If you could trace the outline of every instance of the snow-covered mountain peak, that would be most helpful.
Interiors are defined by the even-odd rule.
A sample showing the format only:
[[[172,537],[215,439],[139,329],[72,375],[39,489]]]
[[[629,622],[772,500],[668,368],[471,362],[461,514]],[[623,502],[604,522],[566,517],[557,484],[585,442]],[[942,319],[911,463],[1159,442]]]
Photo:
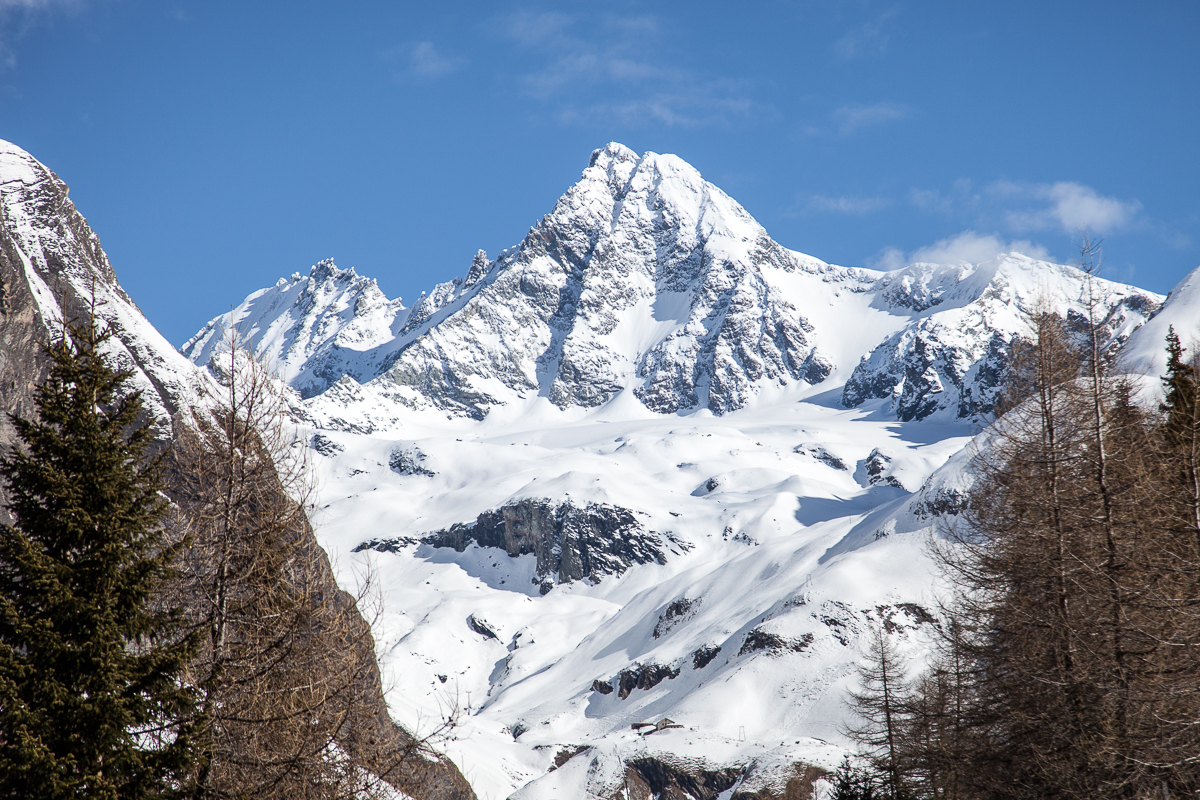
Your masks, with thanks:
[[[16,182],[31,185],[54,175],[28,153],[16,145],[0,139],[0,185]]]
[[[615,142],[611,142],[604,147],[593,151],[588,167],[583,176],[583,180],[601,181],[606,184],[613,195],[621,194],[629,179],[641,159],[634,151],[624,145]]]
[[[1163,298],[1140,289],[1089,276],[1074,267],[1042,261],[1017,253],[1007,253],[980,264],[941,265],[918,263],[883,275],[876,284],[876,306],[911,313],[911,319],[864,356],[843,388],[842,403],[855,408],[872,399],[888,399],[888,409],[901,420],[958,419],[986,422],[993,410],[1004,377],[1011,339],[1029,334],[1029,317],[1044,307],[1060,315],[1079,330],[1091,312],[1104,329],[1107,349],[1113,352],[1156,312]]]
[[[1041,295],[1060,297],[1061,313],[1081,313],[1086,278],[1076,270],[1010,253],[980,264],[913,264],[889,273],[835,266],[780,246],[744,208],[678,156],[636,152],[612,142],[594,152],[581,176],[515,247],[504,250],[494,262],[477,252],[467,273],[422,295],[409,311],[383,297],[374,284],[323,261],[306,277],[251,295],[235,313],[215,320],[184,351],[199,364],[207,360],[217,329],[226,331],[231,319],[259,351],[278,361],[285,377],[307,398],[317,419],[346,419],[346,386],[325,402],[319,397],[345,375],[352,377],[373,410],[361,409],[353,428],[383,429],[401,407],[479,419],[499,407],[523,408],[540,400],[566,411],[597,408],[621,397],[654,413],[684,413],[704,408],[721,415],[782,393],[799,398],[841,387],[846,406],[891,398],[890,410],[902,419],[979,419],[987,414],[1003,373],[1008,341],[1021,331]],[[1126,308],[1111,333],[1121,341],[1154,310],[1157,296],[1098,280],[1102,317]]]
[[[306,276],[296,273],[271,287],[251,294],[233,310],[212,320],[180,349],[194,363],[207,364],[217,352],[228,346],[232,327],[239,341],[262,357],[305,397],[322,392],[344,375],[363,376],[360,354],[392,341],[408,313],[400,299],[388,300],[374,280],[360,276],[352,269],[339,269],[331,258],[315,264]]]

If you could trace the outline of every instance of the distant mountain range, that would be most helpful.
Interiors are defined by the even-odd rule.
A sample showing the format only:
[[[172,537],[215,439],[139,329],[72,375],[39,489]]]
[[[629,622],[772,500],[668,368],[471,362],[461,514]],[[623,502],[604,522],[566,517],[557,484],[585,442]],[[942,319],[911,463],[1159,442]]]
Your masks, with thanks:
[[[837,388],[847,408],[883,398],[899,420],[985,421],[992,410],[1009,343],[1043,295],[1063,315],[1078,320],[1086,311],[1087,280],[1076,270],[1010,253],[983,264],[915,264],[889,273],[835,266],[779,246],[743,208],[676,156],[636,153],[615,142],[594,152],[582,176],[518,245],[491,260],[480,250],[463,278],[440,284],[410,307],[384,297],[374,282],[327,261],[248,297],[236,309],[213,320],[182,348],[195,363],[205,364],[232,324],[253,348],[273,361],[303,398],[316,398],[347,377],[388,408],[432,409],[480,420],[495,407],[542,397],[561,409],[598,408],[626,392],[654,413],[686,413],[705,408],[719,415],[751,406],[761,394],[808,397]],[[1157,310],[1161,296],[1098,279],[1093,283],[1110,346],[1117,347]]]

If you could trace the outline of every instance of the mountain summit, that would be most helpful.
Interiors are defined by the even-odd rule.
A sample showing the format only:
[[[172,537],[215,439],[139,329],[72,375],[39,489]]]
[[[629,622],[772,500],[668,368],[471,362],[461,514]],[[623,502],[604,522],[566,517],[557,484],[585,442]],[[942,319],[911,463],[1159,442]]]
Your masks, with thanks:
[[[465,277],[438,285],[409,308],[384,297],[374,282],[325,262],[250,296],[233,311],[213,320],[182,348],[189,358],[203,365],[232,324],[260,352],[277,362],[286,379],[307,399],[334,390],[329,414],[366,402],[382,410],[346,426],[371,429],[385,426],[386,409],[404,407],[480,419],[497,407],[543,399],[561,409],[598,407],[626,392],[649,411],[668,414],[707,409],[718,416],[745,407],[765,392],[804,396],[844,386],[840,399],[849,407],[882,398],[899,419],[980,419],[991,412],[1010,337],[1021,331],[1040,294],[1049,293],[1065,316],[1084,314],[1087,278],[1080,271],[1010,253],[978,266],[917,264],[889,273],[835,266],[780,246],[741,206],[677,156],[635,152],[612,142],[593,153],[581,177],[520,242],[491,260],[480,250]],[[1097,279],[1102,314],[1114,346],[1124,339],[1156,309],[1161,297]]]
[[[528,800],[654,794],[690,797],[683,785],[750,800],[808,792],[819,769],[835,767],[845,751],[846,696],[865,634],[878,627],[916,661],[927,657],[936,619],[936,580],[925,542],[938,523],[953,524],[970,488],[971,436],[991,418],[1014,336],[1027,332],[1030,315],[1049,306],[1081,334],[1093,320],[1114,352],[1159,308],[1162,297],[1011,252],[980,263],[916,264],[886,272],[835,266],[778,245],[745,210],[681,159],[609,144],[593,153],[581,177],[519,243],[491,259],[480,251],[463,277],[438,285],[409,306],[384,297],[372,281],[328,261],[252,295],[230,314],[214,319],[184,350],[200,364],[233,332],[272,360],[304,399],[294,407],[311,449],[320,487],[312,513],[322,546],[379,575],[384,611],[375,629],[402,721],[431,719],[465,699],[467,712],[449,754],[468,766],[478,795]]]

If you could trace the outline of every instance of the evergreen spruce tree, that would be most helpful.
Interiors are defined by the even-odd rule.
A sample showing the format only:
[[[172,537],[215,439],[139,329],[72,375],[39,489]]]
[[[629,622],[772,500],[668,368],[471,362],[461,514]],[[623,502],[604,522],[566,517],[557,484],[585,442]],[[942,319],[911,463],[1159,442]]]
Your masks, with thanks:
[[[150,441],[138,392],[129,392],[130,371],[115,368],[100,349],[111,333],[97,331],[94,316],[89,323],[67,325],[61,339],[45,349],[51,361],[50,375],[35,393],[40,420],[12,419],[22,444],[0,461],[0,474],[9,486],[15,526],[0,526],[0,797],[137,799],[174,796],[192,759],[186,720],[192,712],[193,695],[179,679],[194,648],[192,641],[178,636],[177,614],[156,606],[155,599],[175,552],[164,544],[158,462],[146,454]]]
[[[1165,395],[1161,409],[1166,415],[1163,433],[1175,470],[1176,485],[1172,487],[1172,494],[1180,503],[1182,513],[1178,513],[1178,527],[1190,531],[1195,547],[1192,556],[1200,563],[1200,363],[1194,354],[1188,359],[1173,326],[1167,336],[1167,373],[1162,379]]]

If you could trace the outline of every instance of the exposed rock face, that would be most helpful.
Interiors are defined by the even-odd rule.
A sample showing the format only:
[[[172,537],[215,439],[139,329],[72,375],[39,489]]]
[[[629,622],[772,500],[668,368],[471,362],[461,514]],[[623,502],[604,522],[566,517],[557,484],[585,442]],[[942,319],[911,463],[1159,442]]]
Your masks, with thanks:
[[[693,669],[703,669],[717,657],[723,648],[714,644],[696,649],[692,654],[693,662]]]
[[[905,488],[897,478],[891,474],[891,466],[892,458],[875,448],[868,456],[864,463],[864,468],[871,485],[886,485],[901,489]]]
[[[426,454],[415,448],[393,450],[389,457],[389,468],[401,475],[421,475],[429,477],[437,474],[423,465],[427,458]]]
[[[655,798],[677,798],[681,800],[712,800],[735,785],[744,770],[732,767],[711,768],[677,759],[642,758],[627,762],[623,797],[632,800],[651,800]]]
[[[652,634],[655,639],[665,636],[673,629],[685,622],[696,614],[700,603],[699,599],[677,598],[668,605],[661,614]]]
[[[693,759],[659,756],[648,756],[626,761],[621,789],[610,797],[614,800],[651,800],[658,798],[673,800],[713,800],[732,789],[732,800],[811,800],[815,795],[814,782],[828,775],[824,769],[801,763],[791,764],[782,769],[765,769],[752,764],[745,767],[715,766]]]
[[[739,651],[739,656],[759,651],[765,651],[769,654],[776,655],[789,651],[798,653],[803,652],[812,644],[814,637],[812,633],[806,633],[797,638],[790,638],[759,628],[755,628],[748,632]]]
[[[989,420],[1007,375],[1009,347],[1014,336],[1029,334],[1028,320],[1043,301],[1082,335],[1087,320],[1088,280],[1079,270],[1010,254],[981,265],[949,265],[915,264],[880,278],[876,288],[879,303],[917,313],[912,321],[880,343],[855,369],[843,388],[842,402],[852,408],[870,399],[891,399],[890,408],[902,422],[929,418]],[[1157,310],[1161,298],[1148,292],[1095,278],[1092,283],[1107,351],[1114,351]]]
[[[121,287],[96,235],[68,198],[68,187],[54,173],[16,146],[0,140],[0,413],[0,447],[6,447],[15,437],[7,414],[34,415],[33,390],[45,375],[46,363],[41,348],[60,332],[64,320],[86,319],[94,297],[97,319],[114,333],[106,350],[119,366],[133,371],[132,385],[141,392],[147,415],[159,440],[170,438],[170,419],[183,398],[191,396],[190,382],[202,378],[148,322]],[[4,488],[0,485],[0,501],[4,500]],[[0,517],[7,519],[7,513],[0,508]]]
[[[114,333],[107,351],[119,366],[133,370],[133,386],[141,392],[150,424],[158,441],[165,447],[172,437],[171,418],[181,407],[201,401],[196,388],[211,381],[177,352],[152,326],[120,286],[95,234],[67,197],[67,186],[53,173],[15,145],[0,141],[0,411],[30,416],[35,413],[33,390],[45,374],[46,364],[40,348],[61,330],[62,320],[80,319],[91,313],[93,298],[97,318]],[[416,742],[390,719],[383,696],[377,667],[363,681],[364,710],[353,726],[353,741],[344,745],[367,763],[394,763],[396,753],[410,753]],[[412,797],[430,800],[466,800],[475,796],[455,766],[435,753],[407,758],[388,779]],[[298,533],[298,556],[312,568],[304,573],[322,585],[352,629],[351,639],[373,650],[371,635],[351,596],[338,589],[327,557],[309,527]],[[11,446],[15,438],[6,413],[0,415],[0,450]],[[0,510],[0,522],[8,522],[6,513]],[[373,663],[374,652],[362,654]],[[0,503],[6,498],[0,485]]]
[[[240,342],[269,363],[305,398],[322,393],[346,374],[361,382],[376,376],[387,353],[386,346],[410,316],[400,300],[389,301],[373,280],[358,276],[353,269],[339,269],[330,258],[313,266],[308,276],[297,274],[279,280],[275,286],[253,293],[231,312],[212,320],[182,347],[182,353],[196,364],[208,364],[216,353],[228,347],[231,324]]]
[[[541,394],[560,407],[595,407],[628,388],[651,409],[664,413],[706,407],[719,414],[743,407],[762,385],[817,384],[828,376],[834,364],[819,347],[819,333],[770,275],[805,273],[817,281],[858,291],[871,286],[874,274],[831,266],[778,246],[744,209],[677,157],[650,153],[640,156],[619,144],[595,151],[582,177],[520,243],[492,261],[480,250],[464,278],[441,284],[408,309],[374,296],[374,285],[322,261],[306,279],[298,276],[251,296],[237,309],[212,321],[184,349],[195,363],[206,363],[217,340],[231,324],[250,336],[259,350],[278,356],[291,383],[307,397],[334,384],[339,373],[371,385],[390,402],[481,419],[493,406]]]
[[[661,664],[638,664],[629,669],[621,670],[616,679],[618,698],[627,699],[634,689],[648,690],[656,686],[664,680],[673,679],[679,676],[681,669]]]
[[[645,529],[630,510],[615,506],[590,503],[582,509],[572,504],[530,499],[523,500],[480,514],[474,523],[462,523],[421,537],[420,542],[437,547],[450,547],[461,552],[471,543],[504,550],[511,557],[532,554],[537,558],[535,581],[544,595],[556,584],[585,579],[597,581],[606,575],[619,575],[634,564],[666,563],[660,536]],[[412,539],[372,539],[355,548],[356,552],[368,549],[387,551],[411,543]]]

